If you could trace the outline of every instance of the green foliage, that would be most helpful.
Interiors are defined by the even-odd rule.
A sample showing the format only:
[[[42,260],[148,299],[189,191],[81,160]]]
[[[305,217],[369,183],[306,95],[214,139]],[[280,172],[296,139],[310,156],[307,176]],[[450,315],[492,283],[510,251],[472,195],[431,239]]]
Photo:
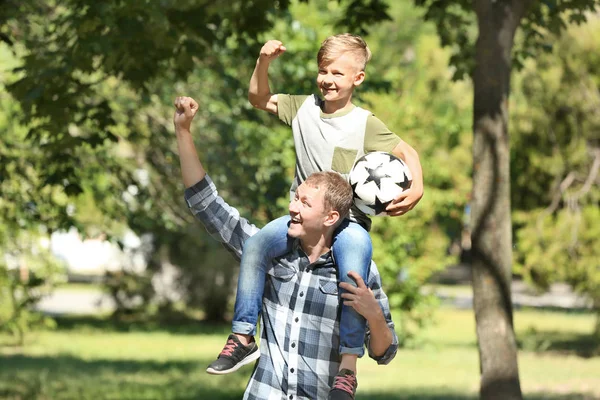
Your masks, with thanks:
[[[42,328],[54,328],[54,320],[32,309],[37,302],[46,295],[50,293],[53,287],[62,282],[62,267],[39,242],[39,236],[24,232],[14,238],[14,242],[4,246],[0,249],[0,331],[9,332],[21,346],[25,343],[26,335],[32,330]]]
[[[31,10],[30,24],[22,32],[14,30],[15,61],[21,66],[13,76],[6,76],[12,97],[22,104],[10,115],[35,157],[40,188],[54,187],[62,204],[32,197],[32,205],[55,212],[49,231],[74,225],[86,235],[104,233],[118,241],[126,227],[151,238],[148,276],[126,276],[110,280],[115,298],[122,298],[120,312],[125,312],[137,294],[149,305],[142,312],[168,309],[168,300],[148,292],[151,275],[161,273],[172,264],[177,267],[176,287],[185,306],[202,308],[209,319],[222,320],[235,280],[235,262],[194,223],[181,198],[183,192],[171,122],[173,96],[189,93],[201,103],[193,132],[201,157],[224,198],[240,209],[241,213],[259,224],[286,213],[288,190],[293,173],[294,155],[290,131],[273,117],[252,109],[246,99],[247,86],[261,43],[272,36],[284,41],[289,51],[274,64],[270,75],[274,91],[297,94],[315,91],[316,55],[321,40],[343,28],[333,26],[332,21],[345,21],[354,30],[390,15],[403,22],[370,27],[368,40],[374,52],[367,82],[359,91],[359,99],[422,154],[426,174],[427,196],[415,211],[401,219],[377,221],[373,231],[376,256],[394,304],[403,308],[403,334],[408,338],[430,318],[431,300],[420,295],[419,286],[451,259],[446,256],[448,245],[460,235],[462,214],[467,197],[469,164],[462,155],[467,144],[464,93],[469,87],[450,85],[446,52],[440,50],[431,28],[421,23],[419,11],[402,2],[387,8],[383,2],[279,2],[279,11],[267,7],[265,25],[235,18],[248,11],[245,3],[231,2],[232,7],[210,7],[197,2],[100,5],[76,1],[49,4],[45,11]],[[409,271],[407,280],[396,284],[400,269]],[[26,23],[15,16],[6,26]],[[6,181],[14,185],[18,176],[10,175]],[[447,167],[449,162],[458,168],[454,174]],[[27,221],[36,227],[38,215]],[[4,221],[13,221],[16,217],[6,214]],[[439,147],[446,142],[452,151]],[[256,11],[268,3],[257,3]],[[402,64],[396,62],[402,50]],[[225,30],[211,28],[213,23]]]
[[[192,219],[184,203],[175,139],[171,130],[172,100],[177,95],[191,95],[201,103],[193,132],[200,155],[222,196],[258,225],[286,213],[288,190],[293,173],[294,155],[290,131],[272,116],[253,110],[246,100],[248,82],[261,44],[269,38],[281,39],[289,50],[273,64],[270,75],[273,91],[303,95],[315,91],[316,51],[324,37],[345,29],[364,33],[373,53],[365,84],[358,89],[357,100],[419,151],[425,175],[425,196],[416,209],[401,218],[376,218],[372,234],[376,258],[393,305],[401,308],[402,340],[411,341],[416,329],[430,320],[433,302],[418,290],[432,274],[458,259],[456,252],[448,252],[460,239],[471,186],[472,87],[468,81],[454,82],[450,80],[470,73],[476,32],[471,2],[416,1],[417,8],[407,2],[351,1],[248,2],[235,0],[210,4],[200,0],[147,2],[36,1],[26,2],[6,1],[0,11],[0,57],[4,63],[0,94],[0,190],[0,247],[12,241],[12,232],[27,229],[49,232],[74,226],[87,236],[103,232],[117,242],[127,228],[150,239],[148,275],[112,280],[115,296],[124,296],[123,309],[140,293],[149,307],[143,311],[173,310],[175,300],[190,308],[202,308],[209,319],[223,320],[235,280],[236,264]],[[596,131],[594,91],[598,83],[598,49],[582,41],[583,51],[564,43],[560,69],[551,58],[540,57],[537,64],[525,65],[521,88],[514,90],[517,102],[513,148],[513,203],[518,211],[515,237],[529,239],[539,211],[553,201],[553,192],[567,171],[576,171],[579,183],[591,166],[589,135]],[[592,1],[573,2],[536,2],[517,45],[515,60],[524,62],[521,54],[546,44],[540,27],[553,32],[563,25],[549,26],[560,18],[579,18]],[[180,296],[177,300],[157,294],[152,279],[171,267],[176,269],[175,289]],[[596,186],[581,201],[581,209],[598,204]],[[534,244],[523,244],[520,262],[537,251]],[[559,228],[549,216],[543,226],[552,232]],[[595,214],[586,212],[585,227],[593,227]],[[585,240],[579,240],[577,253],[589,252]],[[528,266],[541,265],[531,257]]]
[[[553,52],[527,63],[515,81],[515,108],[513,112],[513,152],[511,161],[513,172],[513,194],[512,201],[517,232],[516,270],[537,286],[543,289],[555,282],[568,282],[577,292],[589,297],[598,312],[600,301],[600,254],[597,244],[600,223],[598,174],[600,165],[600,154],[598,136],[600,121],[597,111],[600,106],[598,56],[600,49],[600,24],[596,17],[585,26],[570,28],[563,37],[556,41]]]

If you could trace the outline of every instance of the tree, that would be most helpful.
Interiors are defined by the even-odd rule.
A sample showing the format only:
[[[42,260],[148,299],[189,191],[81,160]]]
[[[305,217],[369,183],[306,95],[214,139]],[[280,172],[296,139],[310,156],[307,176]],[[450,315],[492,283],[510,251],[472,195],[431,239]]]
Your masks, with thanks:
[[[523,58],[534,53],[537,47],[544,45],[544,32],[549,31],[558,34],[566,25],[566,19],[575,22],[583,22],[586,18],[585,12],[593,10],[598,2],[581,0],[571,2],[524,0],[457,0],[450,2],[435,0],[415,0],[416,4],[426,8],[425,18],[434,21],[444,45],[452,46],[455,50],[452,61],[457,67],[457,78],[467,74],[472,77],[474,89],[473,136],[473,185],[471,207],[472,276],[481,372],[480,396],[484,399],[521,399],[516,346],[513,324],[510,284],[512,260],[512,232],[510,208],[510,153],[508,127],[508,105],[512,65],[521,65]],[[521,47],[514,49],[515,35],[519,27],[523,28]],[[476,35],[472,24],[476,20]]]

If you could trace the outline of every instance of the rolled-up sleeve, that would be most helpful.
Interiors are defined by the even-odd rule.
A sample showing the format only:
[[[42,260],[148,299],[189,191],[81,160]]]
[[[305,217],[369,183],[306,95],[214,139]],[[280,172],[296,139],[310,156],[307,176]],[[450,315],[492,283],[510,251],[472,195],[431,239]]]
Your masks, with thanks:
[[[225,246],[239,261],[243,248],[244,242],[251,236],[258,232],[258,228],[246,219],[241,217],[238,210],[226,203],[224,199],[219,196],[216,187],[210,177],[207,174],[204,179],[185,190],[185,199],[188,206],[193,214],[203,225],[211,236],[225,245]]]
[[[378,364],[383,365],[387,364],[393,360],[397,353],[399,340],[395,330],[395,325],[392,320],[388,297],[382,289],[381,278],[374,262],[373,264],[372,262],[370,271],[368,287],[372,290],[375,297],[378,301],[387,322],[387,324],[392,334],[392,342],[384,354],[380,356],[377,356],[373,354],[370,344],[371,334],[369,327],[367,325],[367,330],[365,338],[365,343],[370,358],[374,359]]]

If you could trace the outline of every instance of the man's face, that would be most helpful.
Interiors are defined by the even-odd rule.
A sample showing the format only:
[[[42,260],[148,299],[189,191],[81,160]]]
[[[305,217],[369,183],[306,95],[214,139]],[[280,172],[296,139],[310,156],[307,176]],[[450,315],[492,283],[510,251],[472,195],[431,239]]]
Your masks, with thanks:
[[[296,190],[295,197],[289,204],[289,211],[291,219],[288,231],[288,235],[295,238],[306,239],[316,238],[325,232],[327,228],[325,224],[328,214],[325,209],[324,204],[324,187],[318,188],[310,186],[303,182]]]
[[[353,55],[349,53],[345,53],[329,64],[325,65],[320,65],[317,80],[318,87],[325,101],[335,102],[349,99],[352,94],[354,87],[360,85],[364,79],[364,72],[360,71]]]

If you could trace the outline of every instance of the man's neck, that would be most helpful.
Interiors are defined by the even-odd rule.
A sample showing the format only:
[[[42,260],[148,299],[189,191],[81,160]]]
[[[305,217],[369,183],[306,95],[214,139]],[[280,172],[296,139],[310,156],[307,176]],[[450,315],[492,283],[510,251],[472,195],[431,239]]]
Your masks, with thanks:
[[[309,259],[310,263],[313,263],[319,259],[319,257],[331,250],[332,240],[332,235],[330,234],[328,235],[323,235],[318,238],[314,240],[301,240],[300,244],[302,249]]]
[[[349,110],[355,106],[351,103],[352,97],[345,100],[341,100],[332,102],[324,101],[323,112],[327,114],[332,114],[337,112]]]

